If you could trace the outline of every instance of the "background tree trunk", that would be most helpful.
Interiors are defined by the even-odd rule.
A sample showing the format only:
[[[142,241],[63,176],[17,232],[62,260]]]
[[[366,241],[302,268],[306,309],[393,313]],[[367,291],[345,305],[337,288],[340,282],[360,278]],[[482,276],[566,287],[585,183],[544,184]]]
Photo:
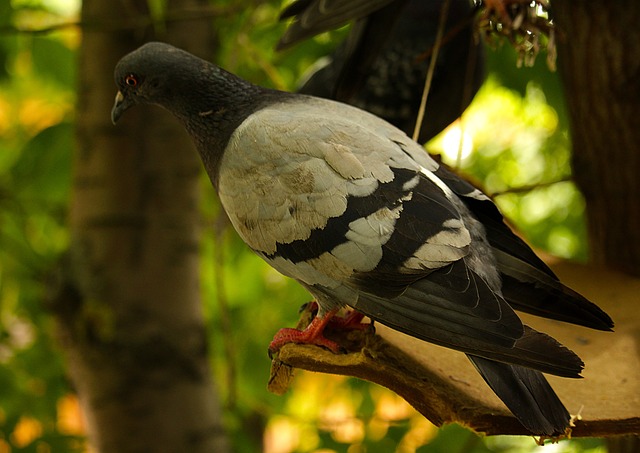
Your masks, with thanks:
[[[606,3],[588,0],[560,0],[553,2],[554,14],[560,32],[558,60],[570,117],[573,147],[573,171],[575,179],[586,200],[591,256],[593,262],[634,275],[640,275],[640,51],[638,44],[640,40],[640,4],[634,0],[625,0]]]
[[[587,0],[559,0],[552,3],[561,35],[558,46],[560,74],[562,78],[570,117],[573,148],[573,171],[575,179],[586,200],[591,260],[598,265],[640,277],[640,49],[637,44],[640,40],[640,3],[634,0],[624,0],[605,3]],[[609,439],[609,452],[631,452],[640,449],[640,438],[636,436]]]
[[[100,452],[228,452],[207,353],[207,337],[201,307],[199,281],[198,183],[201,165],[185,132],[173,118],[156,108],[132,109],[116,128],[110,124],[110,112],[115,93],[112,73],[118,59],[144,42],[154,39],[168,41],[204,56],[212,56],[212,28],[206,14],[193,14],[195,8],[205,8],[209,2],[197,0],[169,0],[166,16],[182,19],[151,25],[146,0],[115,3],[109,0],[84,0],[81,20],[86,24],[80,53],[79,98],[77,110],[77,149],[71,217],[72,243],[70,278],[57,312],[71,377],[76,387],[87,420],[90,442]]]

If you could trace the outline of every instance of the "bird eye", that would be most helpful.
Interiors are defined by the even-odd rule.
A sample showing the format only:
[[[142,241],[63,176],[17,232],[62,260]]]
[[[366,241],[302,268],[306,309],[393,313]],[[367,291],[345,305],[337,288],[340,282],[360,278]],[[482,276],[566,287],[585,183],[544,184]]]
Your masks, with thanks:
[[[137,76],[136,76],[133,74],[128,74],[124,79],[125,84],[130,87],[135,87],[137,86],[139,82]]]

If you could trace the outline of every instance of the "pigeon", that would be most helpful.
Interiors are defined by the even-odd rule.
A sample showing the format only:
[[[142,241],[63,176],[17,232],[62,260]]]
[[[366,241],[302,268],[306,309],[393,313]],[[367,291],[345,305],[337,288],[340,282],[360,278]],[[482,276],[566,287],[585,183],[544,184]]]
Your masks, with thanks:
[[[338,352],[339,348],[323,336],[323,328],[344,306],[405,334],[466,353],[489,386],[531,434],[548,436],[562,434],[569,425],[570,415],[542,373],[577,379],[584,365],[579,357],[554,339],[523,324],[514,309],[606,331],[613,329],[612,319],[597,306],[561,283],[549,268],[506,225],[497,208],[486,195],[432,159],[421,146],[396,127],[367,112],[340,102],[258,87],[205,60],[167,44],[152,41],[123,57],[114,68],[117,93],[111,115],[114,125],[126,110],[137,104],[156,104],[168,110],[181,122],[191,136],[222,205],[239,236],[258,255],[279,272],[296,280],[311,293],[318,305],[318,313],[306,330],[284,329],[277,333],[270,347],[274,350],[289,342],[317,344]]]
[[[307,78],[297,92],[341,101],[371,112],[395,125],[409,135],[413,135],[430,62],[435,40],[440,24],[440,16],[444,0],[410,0],[406,2],[395,2],[356,21],[345,39],[332,55],[324,57],[311,67],[316,71],[304,78]],[[418,142],[425,143],[457,119],[472,100],[485,78],[483,46],[473,35],[473,17],[474,9],[468,0],[449,0],[443,39],[434,71]]]

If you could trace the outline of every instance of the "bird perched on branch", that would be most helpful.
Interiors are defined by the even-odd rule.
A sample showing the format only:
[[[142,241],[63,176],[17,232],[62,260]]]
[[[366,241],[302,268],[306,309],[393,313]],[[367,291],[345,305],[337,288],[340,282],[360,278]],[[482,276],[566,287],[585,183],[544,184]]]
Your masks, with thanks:
[[[437,56],[418,142],[425,143],[458,118],[466,108],[484,80],[484,54],[481,41],[474,36],[474,9],[468,0],[407,0],[387,5],[355,21],[346,38],[331,55],[320,60],[325,63],[309,76],[297,92],[340,101],[362,108],[390,122],[411,136],[414,130],[431,58]],[[294,29],[301,23],[301,19],[295,21],[283,38],[285,48],[300,40]],[[435,52],[435,43],[441,24],[441,11],[446,1],[450,1],[445,12],[440,47]],[[282,14],[288,18],[292,13],[287,8]],[[304,15],[311,12],[303,9],[297,14]]]
[[[223,206],[239,235],[255,252],[278,271],[297,280],[315,297],[320,310],[306,331],[282,330],[270,345],[276,349],[287,342],[315,343],[337,351],[337,346],[323,336],[323,328],[341,307],[349,306],[372,319],[413,337],[465,352],[491,388],[532,434],[551,435],[563,433],[569,422],[569,414],[541,372],[574,378],[579,376],[584,364],[574,353],[550,337],[523,324],[513,309],[609,331],[613,322],[601,309],[559,282],[555,275],[504,223],[496,207],[486,196],[431,159],[420,146],[392,125],[365,111],[334,101],[261,88],[239,78],[213,64],[167,44],[150,42],[122,58],[114,70],[118,91],[112,113],[114,124],[128,108],[138,104],[158,104],[173,113],[191,135]]]

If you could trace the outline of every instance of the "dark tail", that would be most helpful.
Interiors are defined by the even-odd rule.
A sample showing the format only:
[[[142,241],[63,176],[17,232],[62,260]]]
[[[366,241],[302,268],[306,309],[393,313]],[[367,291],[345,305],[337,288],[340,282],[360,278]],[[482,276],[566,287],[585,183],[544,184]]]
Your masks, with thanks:
[[[569,425],[570,417],[569,413],[541,372],[520,366],[503,363],[471,355],[467,355],[487,383],[527,430],[536,435],[550,436],[562,434]]]

